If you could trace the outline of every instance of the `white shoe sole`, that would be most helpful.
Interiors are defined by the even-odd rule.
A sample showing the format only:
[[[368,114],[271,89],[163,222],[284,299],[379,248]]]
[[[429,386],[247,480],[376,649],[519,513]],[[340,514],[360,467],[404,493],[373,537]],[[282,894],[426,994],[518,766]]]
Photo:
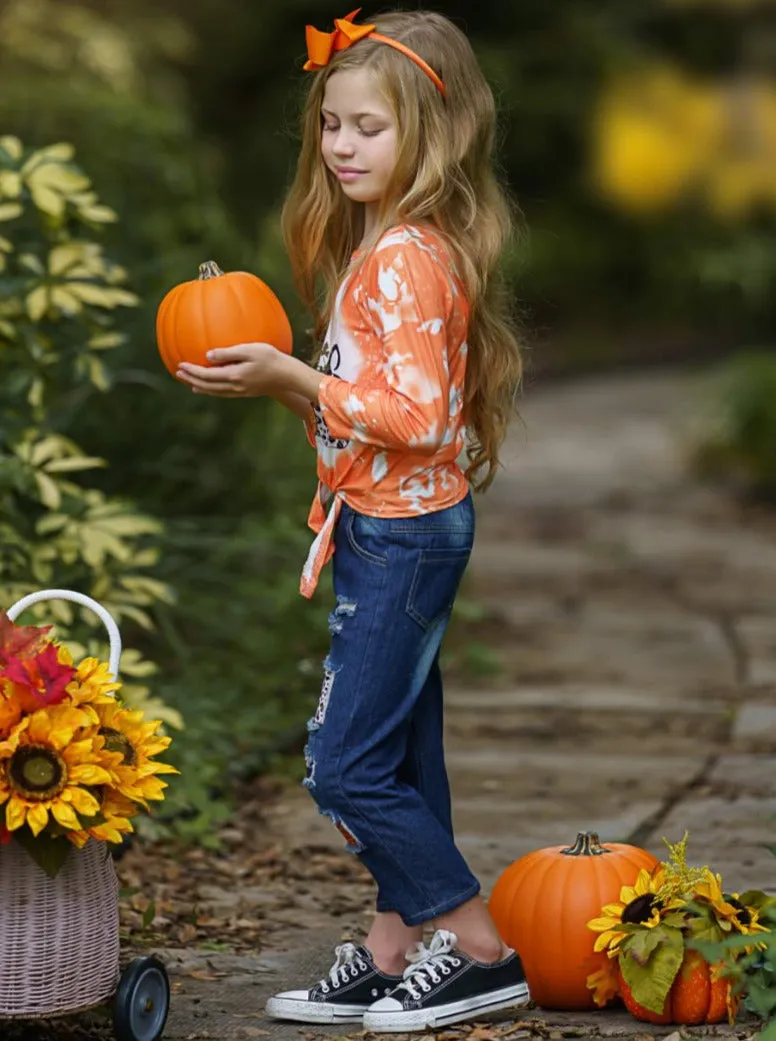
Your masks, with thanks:
[[[392,1012],[366,1012],[363,1017],[364,1030],[375,1032],[400,1033],[450,1025],[496,1011],[512,1007],[522,1007],[530,1002],[530,994],[527,984],[523,983],[507,988],[503,988],[482,997],[466,999],[426,1009],[417,1009]]]
[[[277,997],[273,997],[267,1000],[265,1008],[266,1013],[273,1018],[289,1020],[304,1023],[362,1023],[365,1010],[364,1006],[352,1005],[337,1005],[328,1003],[307,1001]]]

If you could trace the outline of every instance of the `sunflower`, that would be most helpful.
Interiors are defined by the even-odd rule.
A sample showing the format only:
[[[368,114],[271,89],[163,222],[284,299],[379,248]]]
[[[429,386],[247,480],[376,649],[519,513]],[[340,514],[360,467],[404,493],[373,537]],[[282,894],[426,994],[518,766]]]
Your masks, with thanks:
[[[100,841],[120,843],[123,835],[131,833],[134,829],[130,819],[138,813],[136,803],[110,788],[99,788],[94,792],[99,804],[99,816],[96,823],[89,825],[82,830],[68,832],[67,837],[74,846],[81,849],[90,838]]]
[[[129,710],[112,700],[95,706],[100,719],[99,735],[104,738],[106,750],[120,753],[122,758],[114,770],[115,775],[114,788],[124,796],[148,809],[148,800],[162,800],[167,785],[158,775],[164,773],[179,773],[177,769],[171,765],[155,761],[151,757],[165,750],[171,744],[171,738],[157,734],[160,726],[160,721],[145,721],[143,712]]]
[[[94,723],[99,723],[99,718],[93,706],[100,704],[109,704],[115,701],[114,694],[122,685],[114,679],[108,664],[93,657],[86,657],[74,668],[74,674],[66,689],[73,704],[84,708],[90,715]],[[63,646],[59,648],[59,660],[65,663],[72,663],[72,657],[68,649]]]
[[[708,904],[721,929],[727,932],[734,930],[742,934],[750,934],[769,930],[760,924],[757,908],[747,906],[740,901],[739,894],[727,894],[723,892],[721,876],[706,869],[706,876],[703,881],[695,884],[693,891],[693,897]]]
[[[111,768],[117,758],[105,751],[84,726],[88,721],[83,712],[65,703],[40,710],[24,718],[0,746],[0,804],[5,806],[5,827],[12,833],[27,824],[35,837],[53,820],[66,830],[83,828],[78,815],[89,817],[99,812],[99,803],[88,787],[111,783],[113,779]]]
[[[662,865],[658,865],[651,870],[641,869],[634,885],[621,887],[620,901],[602,906],[602,916],[588,922],[586,927],[599,934],[594,943],[594,952],[607,950],[609,957],[615,957],[626,932],[618,928],[624,923],[641,924],[649,928],[659,924],[663,905],[659,900],[657,894],[663,883]]]
[[[603,1008],[616,997],[619,991],[619,976],[617,963],[613,960],[606,959],[606,964],[595,972],[587,976],[586,985],[593,993],[593,999],[598,1008]]]

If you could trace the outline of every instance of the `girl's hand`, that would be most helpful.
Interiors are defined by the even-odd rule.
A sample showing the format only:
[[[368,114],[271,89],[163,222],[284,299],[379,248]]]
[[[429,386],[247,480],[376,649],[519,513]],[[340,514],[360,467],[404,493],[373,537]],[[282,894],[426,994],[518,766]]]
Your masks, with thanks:
[[[270,344],[256,342],[241,344],[209,351],[207,357],[213,367],[201,366],[186,362],[180,363],[176,377],[190,386],[195,393],[224,397],[251,397],[274,394],[281,389],[283,361],[287,358]]]

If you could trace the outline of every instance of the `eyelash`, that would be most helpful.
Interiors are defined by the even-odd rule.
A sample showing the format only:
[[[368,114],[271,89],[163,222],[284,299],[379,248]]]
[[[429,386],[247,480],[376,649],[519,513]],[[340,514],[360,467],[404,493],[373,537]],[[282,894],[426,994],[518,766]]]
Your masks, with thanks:
[[[381,130],[377,130],[367,131],[359,128],[358,132],[363,136],[368,137],[374,137],[381,133]],[[322,128],[324,132],[334,132],[339,128],[335,126],[324,124]]]

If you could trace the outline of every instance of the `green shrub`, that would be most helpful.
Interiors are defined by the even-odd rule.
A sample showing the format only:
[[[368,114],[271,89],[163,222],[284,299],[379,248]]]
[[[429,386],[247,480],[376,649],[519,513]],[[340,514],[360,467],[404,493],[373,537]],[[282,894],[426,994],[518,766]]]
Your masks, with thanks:
[[[157,563],[161,523],[89,484],[84,476],[104,466],[103,460],[82,450],[66,433],[69,413],[86,394],[106,395],[112,383],[105,357],[124,340],[115,319],[116,309],[135,306],[139,300],[125,288],[126,272],[106,257],[98,238],[104,225],[117,219],[114,212],[100,203],[87,176],[73,163],[73,147],[65,142],[29,152],[15,136],[0,137],[0,440],[0,602],[5,607],[35,589],[52,586],[79,589],[103,603],[118,621],[137,631],[152,629],[152,606],[172,599],[171,589],[150,572]],[[54,621],[77,657],[87,652],[105,656],[105,634],[97,617],[58,600],[31,609],[38,620]],[[124,689],[126,700],[180,727],[181,716],[158,701],[149,701],[149,691],[140,681],[154,672],[155,666],[130,647],[122,655],[120,671],[131,679]]]
[[[776,1041],[776,898],[767,898],[759,909],[759,922],[768,928],[768,932],[747,936],[738,935],[718,943],[699,943],[695,945],[712,964],[722,962],[726,965],[725,974],[733,981],[735,993],[741,995],[744,1009],[758,1017],[765,1025],[763,1032],[758,1036],[757,1041]],[[752,904],[751,894],[744,893],[739,898],[743,904]],[[751,948],[753,939],[757,940],[757,946],[747,953],[740,954],[742,948]]]
[[[704,438],[697,452],[696,461],[703,474],[730,476],[741,482],[746,489],[756,495],[771,499],[776,497],[776,348],[766,352],[746,352],[735,357],[724,365],[715,376],[710,396],[712,413]]]

